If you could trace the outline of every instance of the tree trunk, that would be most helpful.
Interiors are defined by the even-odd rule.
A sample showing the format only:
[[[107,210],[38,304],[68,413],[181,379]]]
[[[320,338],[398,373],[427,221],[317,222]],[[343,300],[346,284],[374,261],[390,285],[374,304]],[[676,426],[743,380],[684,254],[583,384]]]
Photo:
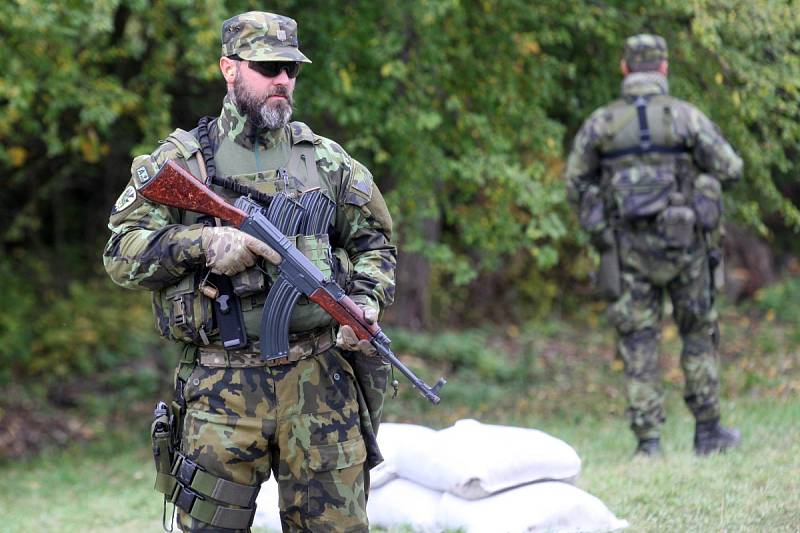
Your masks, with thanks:
[[[396,272],[396,284],[397,288],[395,302],[388,310],[385,320],[394,325],[414,330],[424,329],[429,322],[430,314],[430,302],[429,289],[431,274],[431,268],[428,259],[419,253],[411,252],[403,252],[401,247],[398,251],[398,262]],[[426,220],[423,224],[423,236],[429,242],[436,242],[440,234],[439,222],[435,220]]]
[[[758,289],[776,281],[776,262],[774,254],[764,239],[749,229],[728,221],[725,226],[726,232],[724,243],[726,267],[726,280],[725,293],[731,301],[736,302],[752,296]]]

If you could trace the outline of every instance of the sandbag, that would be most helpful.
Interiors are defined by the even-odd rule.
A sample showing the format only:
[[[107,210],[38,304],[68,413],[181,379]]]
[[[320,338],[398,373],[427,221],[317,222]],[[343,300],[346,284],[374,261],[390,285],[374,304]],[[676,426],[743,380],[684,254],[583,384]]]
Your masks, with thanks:
[[[474,420],[459,420],[452,426],[429,435],[424,438],[412,439],[393,459],[395,472],[400,476],[434,490],[451,493],[465,499],[478,499],[508,488],[542,480],[575,480],[580,472],[581,461],[574,449],[563,441],[538,430],[527,428],[482,424]]]
[[[282,531],[279,512],[278,485],[273,475],[268,480],[262,484],[256,502],[257,508],[252,527],[265,528],[279,532]]]
[[[412,528],[414,532],[432,533],[444,529],[437,525],[436,518],[442,493],[421,486],[407,480],[397,478],[370,492],[367,507],[367,513],[371,527],[396,528],[403,526]]]
[[[436,521],[441,530],[460,529],[466,533],[512,533],[535,532],[570,533],[597,533],[614,531],[628,527],[628,521],[618,519],[599,499],[568,483],[554,481],[534,483],[502,492],[480,500],[466,500],[450,494],[444,494],[440,502]]]
[[[427,427],[413,424],[393,423],[383,422],[381,426],[377,439],[384,461],[370,470],[370,484],[371,490],[379,487],[397,477],[396,468],[396,460],[401,452],[421,442],[427,442],[436,431]]]

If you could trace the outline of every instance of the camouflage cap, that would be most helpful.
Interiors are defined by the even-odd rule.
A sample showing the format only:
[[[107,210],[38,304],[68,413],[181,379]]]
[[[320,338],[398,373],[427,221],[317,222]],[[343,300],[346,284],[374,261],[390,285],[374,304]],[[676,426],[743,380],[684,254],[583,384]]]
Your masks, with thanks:
[[[241,59],[256,61],[292,61],[312,63],[299,49],[299,41],[297,35],[297,24],[295,20],[281,15],[265,12],[251,11],[233,17],[225,21],[222,26],[222,56],[238,55]]]
[[[657,70],[662,61],[668,60],[667,45],[665,39],[659,36],[651,34],[640,34],[627,38],[625,42],[623,58],[631,71],[640,71]]]

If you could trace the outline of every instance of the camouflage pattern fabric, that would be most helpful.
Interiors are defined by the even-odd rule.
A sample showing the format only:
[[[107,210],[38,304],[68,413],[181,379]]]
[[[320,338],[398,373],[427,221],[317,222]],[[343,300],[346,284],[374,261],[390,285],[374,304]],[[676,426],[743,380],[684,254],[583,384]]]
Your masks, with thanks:
[[[672,298],[674,316],[683,344],[681,363],[686,379],[685,402],[698,421],[710,420],[719,416],[718,333],[709,268],[708,236],[697,225],[689,245],[676,248],[660,222],[659,211],[670,205],[677,192],[696,211],[698,223],[711,218],[705,211],[710,208],[721,209],[717,190],[708,191],[718,185],[727,186],[742,178],[742,161],[711,121],[691,104],[670,96],[666,77],[656,73],[636,72],[625,77],[622,84],[622,97],[592,113],[577,132],[565,171],[569,201],[582,210],[580,220],[595,242],[608,226],[615,231],[619,248],[622,289],[620,297],[610,306],[609,313],[618,333],[617,354],[624,362],[631,428],[639,438],[657,438],[664,420],[663,398],[657,366],[664,291]],[[639,97],[646,99],[646,112],[652,144],[676,149],[671,153],[625,153],[624,149],[641,142],[638,110],[635,103]],[[603,155],[616,152],[624,155],[610,158]],[[707,183],[709,174],[717,181],[717,185]],[[695,187],[702,193],[703,199],[695,198]],[[597,197],[602,198],[602,209],[598,209]]]
[[[624,363],[628,411],[632,430],[639,439],[656,438],[665,419],[661,378],[658,371],[658,358],[664,293],[669,295],[673,308],[673,316],[683,343],[680,361],[685,377],[684,401],[699,422],[719,418],[718,328],[706,248],[702,241],[690,250],[666,250],[660,246],[660,236],[641,231],[635,232],[619,231],[622,293],[609,309],[609,315],[618,332],[617,353]]]
[[[668,60],[668,53],[666,41],[660,36],[648,34],[639,34],[626,39],[624,47],[623,57],[631,72],[657,70],[662,61]]]
[[[364,464],[366,452],[361,433],[353,370],[336,348],[293,364],[272,367],[236,368],[207,368],[196,366],[183,389],[187,410],[182,446],[183,453],[215,475],[241,484],[258,485],[274,474],[279,486],[279,509],[284,532],[306,531],[323,532],[368,532],[365,502]],[[179,511],[179,522],[183,531],[206,531],[205,525]]]
[[[228,56],[237,55],[242,59],[254,61],[292,61],[312,63],[299,49],[299,41],[297,35],[297,24],[295,20],[281,15],[264,12],[251,11],[233,17],[225,21],[222,26],[222,56]]]

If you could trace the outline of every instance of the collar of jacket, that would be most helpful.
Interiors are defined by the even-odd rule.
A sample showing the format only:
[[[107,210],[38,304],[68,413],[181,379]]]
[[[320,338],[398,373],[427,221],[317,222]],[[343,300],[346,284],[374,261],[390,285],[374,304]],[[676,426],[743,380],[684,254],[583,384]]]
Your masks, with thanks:
[[[241,114],[231,100],[230,95],[226,95],[223,101],[222,111],[217,122],[218,126],[217,133],[220,139],[227,137],[236,143],[248,149],[253,149],[257,144],[266,148],[270,148],[283,141],[288,140],[287,127],[276,130],[258,129],[245,117]]]
[[[622,93],[623,97],[633,97],[654,95],[661,94],[669,94],[668,82],[667,77],[658,72],[635,72],[625,76],[622,82]]]

